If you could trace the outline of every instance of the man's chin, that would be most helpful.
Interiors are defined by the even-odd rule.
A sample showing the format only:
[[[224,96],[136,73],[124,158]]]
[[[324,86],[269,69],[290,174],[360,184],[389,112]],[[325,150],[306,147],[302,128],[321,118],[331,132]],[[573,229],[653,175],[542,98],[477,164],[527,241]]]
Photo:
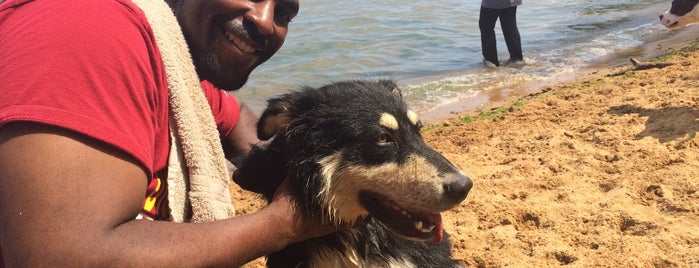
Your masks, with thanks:
[[[219,62],[213,50],[209,50],[208,53],[204,53],[201,57],[195,57],[195,62],[196,71],[200,79],[209,81],[217,88],[228,91],[234,91],[240,89],[248,80],[248,78],[252,70],[245,70],[233,68],[228,68]]]
[[[216,88],[221,89],[227,91],[234,91],[239,89],[246,83],[248,78],[247,76],[243,77],[235,78],[230,77],[212,76],[209,77],[205,76],[199,76],[213,84]]]
[[[234,91],[239,89],[248,81],[249,73],[243,75],[233,76],[220,70],[216,72],[205,71],[203,70],[209,68],[197,68],[197,74],[201,80],[207,80],[217,88],[227,91]]]

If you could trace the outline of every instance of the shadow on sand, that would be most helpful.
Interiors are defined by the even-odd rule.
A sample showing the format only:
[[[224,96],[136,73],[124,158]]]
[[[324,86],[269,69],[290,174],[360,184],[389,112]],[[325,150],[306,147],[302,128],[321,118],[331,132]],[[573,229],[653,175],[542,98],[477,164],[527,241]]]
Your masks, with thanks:
[[[665,107],[658,109],[647,109],[631,105],[621,105],[610,108],[608,112],[615,115],[637,114],[641,117],[647,117],[646,128],[635,136],[636,141],[648,137],[652,137],[658,139],[660,143],[664,143],[682,138],[680,145],[694,138],[699,130],[699,110],[687,106],[679,107]]]

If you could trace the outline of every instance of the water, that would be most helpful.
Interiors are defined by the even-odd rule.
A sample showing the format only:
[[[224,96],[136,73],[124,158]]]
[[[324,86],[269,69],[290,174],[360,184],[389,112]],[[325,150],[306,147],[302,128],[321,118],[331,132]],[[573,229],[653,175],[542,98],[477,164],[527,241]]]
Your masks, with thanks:
[[[263,109],[267,98],[306,85],[317,87],[336,80],[363,78],[389,78],[397,80],[409,105],[421,113],[442,105],[473,96],[482,91],[530,82],[545,81],[568,75],[603,61],[608,61],[610,56],[674,34],[663,28],[657,16],[669,8],[670,0],[534,0],[525,0],[523,5],[518,7],[518,21],[526,65],[517,67],[486,68],[482,62],[478,24],[480,0],[407,1],[401,0],[301,0],[301,11],[291,24],[285,45],[274,57],[254,71],[247,85],[235,94],[259,113]],[[500,60],[509,58],[499,23],[496,28]]]

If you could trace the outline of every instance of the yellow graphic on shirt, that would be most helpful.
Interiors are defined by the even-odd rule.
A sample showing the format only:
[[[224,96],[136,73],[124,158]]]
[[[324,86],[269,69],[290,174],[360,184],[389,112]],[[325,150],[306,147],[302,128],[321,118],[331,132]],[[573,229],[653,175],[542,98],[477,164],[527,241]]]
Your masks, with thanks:
[[[150,192],[145,198],[144,207],[143,207],[145,211],[152,212],[154,207],[156,203],[158,194],[159,194],[162,183],[160,179],[161,178],[155,178],[156,184],[154,191]]]

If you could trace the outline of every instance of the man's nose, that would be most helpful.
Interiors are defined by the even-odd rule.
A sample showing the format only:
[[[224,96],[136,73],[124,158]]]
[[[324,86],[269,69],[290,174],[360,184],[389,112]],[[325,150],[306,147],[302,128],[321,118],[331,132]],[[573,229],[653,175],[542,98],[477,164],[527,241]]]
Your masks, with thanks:
[[[249,11],[247,15],[247,19],[254,23],[257,29],[259,34],[264,35],[271,35],[275,33],[275,19],[274,15],[275,5],[275,1],[269,0],[266,0],[253,3],[253,8]]]

